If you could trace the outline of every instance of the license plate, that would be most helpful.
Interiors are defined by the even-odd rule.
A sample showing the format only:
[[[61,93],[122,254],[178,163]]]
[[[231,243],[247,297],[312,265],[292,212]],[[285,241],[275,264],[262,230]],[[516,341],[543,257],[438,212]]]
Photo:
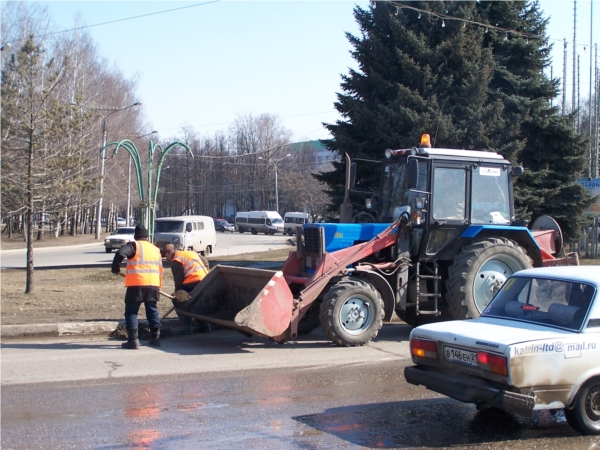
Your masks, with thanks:
[[[444,356],[446,360],[459,363],[473,366],[477,366],[477,353],[475,352],[467,351],[452,347],[448,346],[443,346]]]

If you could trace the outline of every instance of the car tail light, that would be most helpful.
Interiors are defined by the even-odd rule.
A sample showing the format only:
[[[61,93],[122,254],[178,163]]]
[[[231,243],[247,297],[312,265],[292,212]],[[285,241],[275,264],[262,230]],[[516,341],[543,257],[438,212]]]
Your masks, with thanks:
[[[437,347],[437,343],[434,341],[418,339],[412,339],[410,342],[411,352],[412,356],[418,357],[431,358],[438,359]]]
[[[481,368],[488,371],[501,375],[506,376],[508,375],[507,362],[507,358],[503,356],[490,353],[483,351],[478,351],[477,356],[477,360]]]

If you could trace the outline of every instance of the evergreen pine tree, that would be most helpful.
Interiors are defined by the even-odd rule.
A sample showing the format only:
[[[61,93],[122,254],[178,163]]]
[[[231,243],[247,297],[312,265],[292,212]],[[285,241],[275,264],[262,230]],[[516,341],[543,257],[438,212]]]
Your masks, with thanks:
[[[546,34],[547,19],[543,17],[538,2],[512,1],[478,2],[478,10],[482,22],[508,30],[513,30],[517,33],[505,33],[494,31],[491,27],[485,38],[485,46],[494,50],[495,69],[489,91],[491,100],[503,103],[502,130],[494,139],[494,148],[514,164],[524,165],[525,173],[515,182],[515,203],[520,218],[533,220],[542,215],[549,215],[557,220],[567,240],[573,241],[579,237],[579,229],[587,221],[582,211],[592,203],[589,193],[575,181],[582,176],[586,166],[586,138],[572,129],[573,117],[559,115],[558,107],[551,107],[551,100],[557,96],[559,89],[559,81],[548,78],[544,72],[550,63],[550,47]]]
[[[344,119],[327,126],[334,139],[324,142],[330,150],[356,157],[380,160],[385,148],[404,148],[416,145],[422,133],[430,133],[435,147],[476,149],[497,151],[513,163],[524,165],[525,173],[515,184],[515,202],[520,218],[534,219],[545,214],[555,217],[569,241],[577,238],[579,228],[585,221],[582,210],[592,201],[585,190],[575,182],[585,167],[585,139],[570,128],[571,118],[560,116],[550,102],[557,94],[560,82],[549,79],[543,72],[549,63],[550,48],[545,33],[547,23],[536,2],[515,1],[465,2],[378,2],[367,9],[355,8],[355,14],[361,33],[359,37],[348,35],[359,68],[342,77],[342,89],[335,106]],[[339,205],[343,198],[345,163],[336,164],[336,171],[316,176],[328,185],[333,205]],[[369,170],[363,163],[357,177],[362,188],[377,190],[378,170]],[[442,20],[438,14],[467,20]]]
[[[487,148],[501,111],[498,105],[487,102],[487,87],[493,73],[492,51],[483,47],[484,31],[478,27],[464,27],[461,21],[442,22],[437,16],[398,7],[390,3],[378,2],[366,10],[356,6],[354,14],[362,32],[360,36],[347,35],[354,49],[352,53],[359,67],[343,77],[342,89],[335,106],[345,119],[326,126],[335,138],[324,143],[331,150],[355,157],[381,160],[385,148],[405,148],[417,145],[423,132],[430,133],[435,146],[455,148]],[[475,2],[410,2],[410,5],[425,10],[467,18],[475,15]],[[333,204],[338,205],[342,202],[345,169],[343,164],[337,164],[335,171],[317,176],[319,180],[328,183]],[[362,189],[378,189],[379,170],[362,164],[356,176]]]

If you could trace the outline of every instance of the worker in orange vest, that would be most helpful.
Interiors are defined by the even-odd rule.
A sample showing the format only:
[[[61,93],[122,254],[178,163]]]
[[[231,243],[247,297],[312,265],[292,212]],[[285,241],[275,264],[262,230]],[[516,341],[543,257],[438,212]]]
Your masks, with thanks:
[[[208,261],[204,262],[200,256],[194,251],[175,251],[173,244],[167,244],[163,249],[162,254],[170,264],[175,286],[175,290],[183,290],[189,294],[208,273]],[[180,334],[192,335],[192,327],[192,320],[190,317],[177,313],[181,326]],[[198,320],[198,332],[210,331],[210,324]],[[173,305],[178,306],[175,301],[173,299]]]
[[[160,296],[159,292],[162,286],[162,274],[163,270],[161,254],[159,249],[148,241],[149,235],[148,231],[142,224],[136,224],[134,236],[135,241],[128,242],[115,254],[111,270],[113,274],[120,274],[120,265],[123,260],[127,259],[125,279],[126,292],[125,297],[125,320],[128,337],[127,342],[122,344],[122,348],[129,349],[139,349],[138,330],[138,314],[140,306],[143,302],[151,333],[150,345],[158,347],[161,345],[160,336],[160,323],[157,305]]]

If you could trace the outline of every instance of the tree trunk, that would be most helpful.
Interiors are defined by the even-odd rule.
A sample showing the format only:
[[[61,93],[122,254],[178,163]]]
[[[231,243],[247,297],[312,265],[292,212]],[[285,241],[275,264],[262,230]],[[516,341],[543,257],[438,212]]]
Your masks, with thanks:
[[[34,197],[34,174],[33,170],[34,156],[33,135],[33,131],[31,131],[29,137],[29,150],[27,183],[28,187],[27,198],[27,209],[26,218],[27,222],[26,227],[26,245],[27,249],[26,253],[27,257],[26,268],[26,282],[25,293],[27,294],[33,292],[34,286],[34,265],[33,242],[33,219]]]

